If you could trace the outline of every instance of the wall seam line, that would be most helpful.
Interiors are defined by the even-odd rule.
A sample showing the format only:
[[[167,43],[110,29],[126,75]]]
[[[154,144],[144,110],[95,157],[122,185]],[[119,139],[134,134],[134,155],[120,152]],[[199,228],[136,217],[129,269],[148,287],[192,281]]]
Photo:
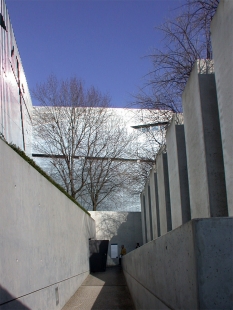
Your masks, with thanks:
[[[0,306],[7,304],[16,300],[20,300],[19,299],[32,294],[45,289],[55,285],[71,279],[81,275],[87,272],[89,272],[89,270],[88,270],[86,271],[85,271],[81,273],[68,278],[62,280],[49,285],[44,287],[31,292],[23,295],[19,297],[11,299],[11,300],[5,302],[0,304]]]
[[[173,308],[172,309],[170,305],[169,305],[156,295],[149,289],[146,287],[133,276],[127,271],[125,269],[124,272],[125,272],[130,276],[143,287],[155,297],[170,309],[172,310],[176,310]]]

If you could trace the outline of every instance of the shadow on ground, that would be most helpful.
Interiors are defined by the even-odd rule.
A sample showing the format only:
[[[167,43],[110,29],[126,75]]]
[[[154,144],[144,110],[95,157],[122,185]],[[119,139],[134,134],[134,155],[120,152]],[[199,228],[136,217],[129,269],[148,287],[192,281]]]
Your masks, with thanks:
[[[12,294],[0,285],[0,309],[3,310],[31,310],[21,302],[15,298]]]
[[[117,310],[115,309],[122,310],[134,310],[135,308],[128,288],[125,279],[122,269],[118,265],[113,267],[108,267],[105,272],[98,272],[90,274],[79,289],[69,301],[63,309],[64,310],[72,310],[77,309],[82,310]]]

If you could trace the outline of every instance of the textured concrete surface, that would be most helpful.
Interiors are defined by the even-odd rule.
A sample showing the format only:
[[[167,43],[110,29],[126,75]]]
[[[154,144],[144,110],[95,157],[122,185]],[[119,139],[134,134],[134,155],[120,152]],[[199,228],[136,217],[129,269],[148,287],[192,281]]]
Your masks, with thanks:
[[[156,208],[156,212],[157,226],[157,235],[158,237],[161,236],[160,221],[159,203],[158,186],[157,173],[154,173],[154,177],[155,191]]]
[[[89,273],[89,238],[95,236],[95,223],[93,219],[70,200],[32,167],[0,139],[0,169],[1,173],[0,184],[1,193],[0,208],[0,277],[1,281],[0,298],[0,309],[11,309],[11,303],[3,305],[4,303],[12,301],[12,307],[16,298],[30,309],[37,309],[46,310],[61,309],[85,279]]]
[[[107,267],[106,272],[98,273],[94,273],[89,275],[82,285],[64,307],[62,310],[75,310],[77,309],[82,310],[87,310],[96,309],[100,310],[104,309],[108,310],[115,309],[119,309],[131,310],[135,309],[131,296],[126,283],[122,269],[118,266],[113,267]]]
[[[140,195],[141,205],[141,214],[142,230],[142,240],[143,238],[142,242],[143,244],[147,242],[146,235],[146,226],[145,209],[145,198],[144,189]]]
[[[149,213],[150,229],[150,240],[153,240],[154,239],[153,232],[153,224],[152,213],[151,198],[151,190],[153,190],[153,188],[151,188],[151,185],[149,180],[148,185],[148,207]]]
[[[151,219],[152,223],[153,239],[156,239],[158,236],[158,222],[156,208],[156,201],[157,203],[156,196],[155,179],[155,171],[154,167],[153,167],[150,172],[149,179],[150,184],[151,202]]]
[[[227,207],[226,192],[223,159],[218,108],[216,91],[215,78],[213,71],[213,63],[210,61],[199,60],[194,67],[186,86],[182,98],[184,117],[185,134],[187,157],[190,196],[191,218],[223,216],[228,216]]]
[[[207,309],[211,310],[228,309],[232,309],[233,283],[233,218],[208,218],[193,220],[160,237],[146,244],[125,256],[123,263],[123,268],[128,286],[137,309],[181,309],[185,310],[190,309]]]
[[[165,153],[161,153],[157,156],[156,161],[157,176],[158,192],[159,207],[160,221],[160,231],[161,235],[165,234],[172,229],[171,220],[170,196],[169,183],[168,169],[167,162],[167,154]]]
[[[219,109],[221,130],[223,149],[225,171],[227,194],[229,216],[233,216],[233,166],[232,162],[233,156],[233,97],[233,56],[232,52],[233,48],[233,33],[232,29],[233,25],[233,0],[221,0],[218,8],[211,25],[211,34],[213,49],[213,54],[215,66],[215,72],[217,89],[217,93]]]
[[[125,212],[103,211],[90,211],[91,216],[95,220],[96,224],[96,239],[101,240],[109,240],[109,246],[107,260],[107,265],[109,266],[114,265],[119,263],[119,258],[111,259],[111,244],[118,244],[118,254],[120,254],[120,250],[122,243],[126,247],[127,253],[135,249],[137,241],[142,246],[142,233],[141,212]]]
[[[150,209],[150,205],[149,185],[149,181],[148,179],[145,185],[145,208],[146,224],[146,234],[147,242],[151,241],[152,240],[151,235],[151,226]]]
[[[167,155],[168,159],[169,179],[170,192],[171,206],[172,229],[174,229],[190,220],[191,218],[190,210],[189,189],[188,181],[187,164],[186,150],[184,129],[184,125],[179,124],[179,120],[175,114],[167,131],[166,139],[167,143]]]

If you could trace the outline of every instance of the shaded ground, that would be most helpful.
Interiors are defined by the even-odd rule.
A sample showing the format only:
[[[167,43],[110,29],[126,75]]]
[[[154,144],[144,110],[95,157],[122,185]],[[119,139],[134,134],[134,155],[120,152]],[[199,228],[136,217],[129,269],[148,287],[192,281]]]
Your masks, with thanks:
[[[103,309],[107,310],[116,309],[121,309],[134,310],[135,308],[124,277],[123,271],[117,266],[115,267],[110,267],[106,269],[106,272],[98,272],[90,274],[87,278],[82,285],[63,308],[62,310],[88,310],[94,309],[99,310]]]

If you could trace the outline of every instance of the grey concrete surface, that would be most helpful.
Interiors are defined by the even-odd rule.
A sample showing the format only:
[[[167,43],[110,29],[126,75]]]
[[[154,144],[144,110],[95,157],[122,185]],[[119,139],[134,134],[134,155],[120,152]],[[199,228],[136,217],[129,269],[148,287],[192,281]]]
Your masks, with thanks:
[[[189,187],[188,182],[187,163],[186,150],[184,130],[184,125],[178,123],[177,116],[175,114],[169,127],[167,131],[166,139],[167,143],[167,153],[168,161],[169,177],[170,195],[171,207],[172,229],[174,229],[190,220],[191,218],[190,210]]]
[[[223,216],[228,216],[227,206],[225,180],[219,118],[216,90],[215,79],[213,71],[213,63],[210,61],[199,60],[194,67],[183,94],[182,99],[185,123],[184,121],[188,171],[190,196],[191,218]]]
[[[156,208],[156,212],[157,226],[157,235],[158,237],[161,236],[160,221],[159,203],[159,201],[158,186],[157,173],[154,173],[154,177],[155,191]]]
[[[232,52],[233,48],[233,34],[232,30],[233,22],[233,0],[221,0],[218,8],[211,25],[211,36],[213,48],[213,54],[215,66],[215,71],[217,91],[220,119],[223,150],[225,171],[227,194],[229,216],[233,216],[233,162],[233,108],[233,66],[233,56]]]
[[[0,310],[11,309],[14,305],[16,299],[30,309],[40,309],[46,310],[61,309],[89,274],[89,237],[95,237],[95,221],[70,200],[33,168],[6,144],[0,139],[0,169],[1,173],[0,184],[1,195],[0,206],[0,279],[2,287],[0,291]],[[8,292],[7,294],[1,292]]]
[[[162,152],[157,156],[156,161],[157,176],[158,192],[159,207],[160,221],[160,231],[161,235],[165,234],[172,229],[171,218],[170,196],[169,183],[168,169],[167,162],[167,154]]]
[[[153,234],[153,239],[156,239],[158,236],[158,222],[156,208],[156,201],[157,203],[156,197],[155,180],[155,168],[153,167],[150,172],[149,179],[150,184],[151,202],[151,222]]]
[[[146,243],[146,226],[145,209],[145,198],[144,191],[142,191],[140,195],[141,205],[141,213],[142,229],[142,244]]]
[[[146,226],[145,209],[145,198],[144,191],[142,191],[141,195],[140,193],[141,207],[141,213],[142,229],[142,240],[143,244],[147,242],[146,235]]]
[[[171,309],[207,309],[211,310],[228,309],[232,309],[233,283],[233,218],[208,218],[204,219],[195,219],[148,243],[124,257],[123,268],[127,283],[137,309]]]
[[[151,226],[150,209],[150,204],[149,185],[149,179],[148,179],[145,185],[145,190],[144,188],[145,196],[145,210],[146,226],[146,236],[147,242],[151,241],[152,240],[151,235]]]
[[[107,261],[107,266],[115,265],[119,263],[119,259],[111,258],[111,244],[118,244],[118,252],[120,255],[120,250],[122,243],[126,247],[127,253],[135,249],[137,241],[142,246],[142,233],[141,212],[125,212],[103,211],[89,211],[96,224],[96,239],[103,240],[109,240],[109,245]]]
[[[149,213],[150,229],[150,240],[153,240],[154,239],[153,232],[153,224],[152,213],[151,198],[151,189],[150,180],[148,183],[148,207]]]
[[[118,266],[114,267],[107,267],[106,272],[98,273],[94,273],[89,275],[82,285],[65,306],[62,310],[73,310],[77,309],[82,310],[87,310],[96,309],[100,310],[104,309],[108,310],[115,309],[119,310],[123,309],[127,310],[131,310],[135,309],[131,296],[126,283],[122,269],[121,270]]]

